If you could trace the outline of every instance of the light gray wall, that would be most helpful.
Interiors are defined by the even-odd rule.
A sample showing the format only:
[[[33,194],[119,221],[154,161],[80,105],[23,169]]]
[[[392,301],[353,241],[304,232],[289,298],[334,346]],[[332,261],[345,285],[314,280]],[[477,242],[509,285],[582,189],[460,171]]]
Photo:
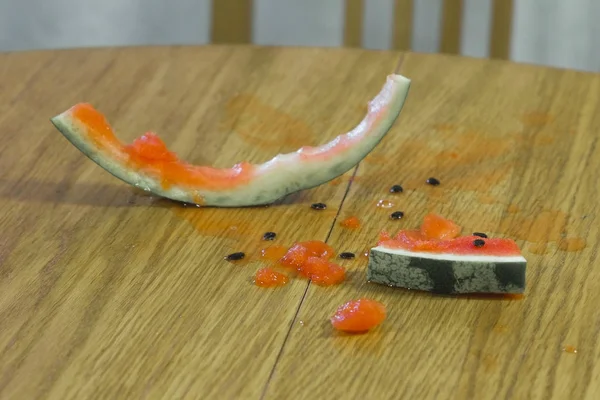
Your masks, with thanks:
[[[148,44],[174,44],[207,43],[209,39],[210,15],[211,0],[0,0],[0,50],[35,49],[90,46]]]
[[[209,43],[211,0],[0,0],[0,51],[89,46],[163,44],[202,44]],[[598,42],[600,38],[600,0],[515,0],[515,6],[511,58],[516,61],[594,71],[600,71],[600,54]],[[343,38],[343,0],[255,0],[253,41],[258,44],[280,45],[341,46]],[[461,41],[463,54],[476,57],[487,57],[492,0],[465,0]],[[437,52],[439,48],[439,35],[442,0],[415,0],[413,42],[414,52]],[[387,49],[391,46],[393,0],[365,0],[363,46],[372,49]]]

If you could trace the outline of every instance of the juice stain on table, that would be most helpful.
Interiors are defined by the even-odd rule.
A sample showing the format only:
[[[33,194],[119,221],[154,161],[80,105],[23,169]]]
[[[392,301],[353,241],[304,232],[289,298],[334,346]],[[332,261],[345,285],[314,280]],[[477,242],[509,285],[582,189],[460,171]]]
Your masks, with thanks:
[[[558,248],[563,251],[570,252],[576,252],[582,250],[586,247],[586,241],[581,238],[566,238],[558,240]]]
[[[244,141],[265,151],[271,151],[283,148],[291,151],[308,144],[315,144],[316,136],[312,128],[305,122],[264,103],[256,97],[248,94],[239,94],[228,101],[225,107],[225,117],[221,124],[222,129],[235,132]]]
[[[547,112],[537,111],[533,111],[522,114],[520,120],[523,124],[528,127],[539,127],[547,125],[554,121],[555,118]]]
[[[181,219],[187,221],[200,235],[239,240],[244,239],[258,230],[258,227],[253,227],[240,210],[209,208],[204,208],[173,206],[171,209],[174,214]]]
[[[439,187],[430,188],[423,182],[432,175],[441,180],[441,186],[456,190],[465,190],[485,193],[489,188],[502,182],[511,175],[515,164],[514,153],[510,151],[516,141],[522,140],[519,132],[510,132],[499,135],[490,135],[484,131],[472,129],[461,129],[448,124],[442,128],[438,125],[416,137],[411,138],[402,145],[403,155],[400,161],[396,155],[381,154],[377,151],[365,158],[365,164],[374,168],[364,185],[377,185],[390,179],[389,167],[395,165],[407,171],[407,176],[402,179],[404,188],[427,192],[429,196],[443,199],[443,192]]]
[[[499,230],[504,233],[509,237],[516,239],[525,240],[532,243],[528,247],[529,251],[535,254],[546,254],[550,243],[556,243],[559,250],[571,252],[583,250],[586,246],[585,240],[579,237],[565,238],[565,227],[568,221],[568,215],[562,211],[554,210],[545,210],[538,213],[518,213],[509,215],[501,221]]]
[[[360,183],[363,177],[359,176],[351,175],[345,175],[347,176],[342,175],[335,178],[328,182],[329,185],[333,186],[337,186],[341,184],[351,184]]]
[[[491,135],[482,130],[470,128],[460,128],[451,124],[438,124],[417,138],[411,138],[403,147],[405,156],[403,162],[411,166],[407,173],[409,177],[403,180],[404,187],[421,193],[427,196],[427,208],[433,208],[439,204],[447,203],[453,195],[466,191],[475,193],[479,202],[483,204],[497,204],[501,202],[489,194],[490,189],[510,178],[518,161],[511,150],[526,139],[527,134],[523,132],[505,132],[500,135]],[[509,237],[534,243],[531,250],[537,254],[544,254],[547,250],[547,243],[557,243],[558,248],[563,251],[578,251],[585,248],[585,241],[577,237],[563,239],[569,218],[564,212],[556,210],[521,210],[521,206],[512,203],[507,205],[506,211],[507,215],[501,221],[499,226],[494,222],[483,222],[477,229],[489,231],[499,231]],[[374,171],[367,181],[379,185],[389,179],[389,170],[378,166],[394,165],[394,157],[378,154],[367,157],[366,163],[372,166]],[[554,118],[542,113],[530,113],[522,118],[530,126],[549,126]],[[424,184],[424,178],[441,170],[442,187],[429,187]],[[545,135],[556,136],[556,132],[550,129],[546,129],[535,134],[538,140]]]
[[[542,255],[547,254],[548,250],[548,244],[544,242],[540,243],[531,243],[527,248],[529,252],[538,255]]]
[[[476,193],[478,201],[483,204],[499,204],[497,198],[489,194],[491,188],[499,184],[512,175],[516,161],[511,150],[525,139],[526,132],[511,131],[490,135],[484,128],[470,127],[461,127],[448,123],[435,124],[419,136],[405,141],[402,163],[411,166],[407,176],[402,179],[403,185],[406,189],[420,192],[428,197],[428,208],[440,203],[448,203],[453,195],[465,190]],[[250,94],[241,94],[230,99],[226,106],[226,117],[223,123],[224,128],[235,131],[247,142],[264,150],[271,150],[285,146],[297,148],[315,139],[314,131],[305,123],[264,103]],[[551,243],[555,243],[558,250],[572,252],[583,250],[586,246],[585,240],[579,237],[564,238],[568,217],[563,211],[547,210],[535,212],[511,203],[507,205],[506,214],[499,224],[483,221],[477,229],[485,231],[498,231],[511,238],[530,242],[527,248],[532,254],[546,254]],[[252,214],[252,218],[244,218],[246,211],[240,212],[218,209],[202,210],[173,207],[174,212],[181,218],[186,220],[201,234],[243,241],[249,235],[257,234],[255,225],[256,215]],[[361,183],[365,191],[391,185],[388,166],[398,164],[397,155],[388,155],[376,150],[363,160],[369,169],[368,176],[361,176]],[[550,126],[555,118],[542,112],[535,111],[524,114],[520,119],[525,128],[532,127]],[[382,209],[391,209],[395,203],[383,198],[374,198],[375,206]],[[425,179],[432,175],[440,176],[442,187],[431,187],[425,184]],[[355,180],[359,177],[341,176],[328,183],[335,186]],[[556,134],[550,128],[536,132],[536,138]],[[432,166],[443,174],[436,174]]]
[[[260,254],[260,258],[265,261],[277,262],[285,255],[288,249],[288,246],[278,245],[274,245],[261,249]]]
[[[520,211],[520,208],[515,204],[512,203],[508,205],[507,210],[508,213],[516,213]]]
[[[490,134],[496,127],[459,126],[448,123],[438,123],[402,143],[402,157],[400,161],[396,155],[381,154],[378,150],[364,159],[366,165],[374,167],[365,185],[374,185],[389,179],[389,166],[397,164],[400,169],[404,164],[408,177],[403,181],[406,188],[421,191],[427,191],[428,196],[442,198],[439,191],[428,190],[423,183],[424,179],[432,174],[439,174],[443,185],[453,190],[473,191],[481,195],[481,203],[492,204],[495,200],[489,193],[489,189],[503,182],[512,176],[514,168],[519,165],[518,154],[514,150],[528,138],[528,134],[525,130],[518,131],[514,130]],[[558,133],[550,128],[536,133],[536,146],[561,145],[553,142]],[[525,126],[541,126],[552,122],[553,118],[542,113],[530,113],[522,118],[529,123]]]
[[[355,216],[350,216],[341,221],[340,224],[343,227],[349,229],[357,229],[361,227],[361,222],[359,218]]]
[[[498,367],[498,363],[497,356],[490,354],[486,354],[482,359],[482,363],[484,371],[488,373],[496,371]]]

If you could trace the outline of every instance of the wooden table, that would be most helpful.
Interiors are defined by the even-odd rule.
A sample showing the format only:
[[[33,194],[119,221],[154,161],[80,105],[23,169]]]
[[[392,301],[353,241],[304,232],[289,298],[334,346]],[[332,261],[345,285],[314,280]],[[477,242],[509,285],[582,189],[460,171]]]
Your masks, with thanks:
[[[213,46],[193,47],[100,49],[2,54],[0,62],[0,399],[166,398],[223,399],[352,398],[382,399],[511,398],[600,398],[600,263],[599,258],[600,75],[452,56],[407,54],[400,72],[414,81],[402,115],[383,142],[359,167],[328,184],[293,195],[268,208],[221,209],[187,207],[140,193],[103,171],[72,146],[51,125],[48,118],[83,100],[104,112],[122,138],[128,141],[148,130],[156,131],[185,160],[224,167],[245,159],[256,163],[306,144],[319,144],[353,127],[398,61],[400,53],[341,49],[293,49]],[[528,287],[523,300],[482,297],[449,297],[389,288],[365,282],[366,258],[339,262],[348,268],[348,280],[336,287],[318,287],[298,278],[280,289],[261,289],[251,283],[260,261],[236,265],[222,260],[226,254],[240,250],[252,255],[268,245],[313,239],[325,240],[337,250],[361,254],[376,242],[380,229],[416,228],[424,215],[432,210],[463,224],[465,233],[476,230],[517,240],[528,260]],[[334,333],[328,319],[341,303],[366,296],[387,304],[388,319],[367,335],[351,336]],[[344,229],[339,221],[355,214],[364,222],[359,230]],[[391,210],[374,206],[380,198],[395,203]],[[273,243],[260,240],[267,230],[279,234]],[[390,211],[404,210],[404,220],[389,220]],[[442,180],[438,188],[423,183],[430,175]],[[401,195],[387,193],[396,182],[405,186]],[[310,210],[313,202],[326,202],[327,211]]]

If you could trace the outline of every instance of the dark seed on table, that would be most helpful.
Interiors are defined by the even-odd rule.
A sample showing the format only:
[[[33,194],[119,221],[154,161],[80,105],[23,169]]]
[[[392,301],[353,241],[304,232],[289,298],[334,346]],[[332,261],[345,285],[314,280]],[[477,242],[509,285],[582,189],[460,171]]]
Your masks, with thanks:
[[[394,185],[390,188],[389,192],[392,193],[402,193],[403,191],[403,187],[400,185]]]
[[[394,220],[401,219],[404,217],[404,212],[400,211],[395,211],[397,212],[393,212],[390,216],[391,219],[396,219]]]
[[[224,258],[226,259],[224,260],[231,261],[237,261],[242,259],[245,257],[245,253],[243,252],[237,252],[235,253],[230,254]]]
[[[477,247],[481,247],[485,245],[485,241],[481,239],[477,239],[473,241],[473,245]]]
[[[436,186],[440,185],[440,181],[437,179],[433,177],[431,177],[427,179],[426,183],[431,185]]]
[[[483,238],[488,238],[487,234],[479,232],[475,232],[474,231],[473,236],[477,236]]]
[[[327,208],[326,204],[324,203],[315,203],[311,205],[311,208],[317,210],[323,210]]]
[[[351,259],[355,258],[355,254],[350,252],[344,252],[339,254],[339,257],[343,259]]]
[[[263,236],[263,240],[267,241],[274,240],[276,237],[276,233],[274,232],[266,232]]]

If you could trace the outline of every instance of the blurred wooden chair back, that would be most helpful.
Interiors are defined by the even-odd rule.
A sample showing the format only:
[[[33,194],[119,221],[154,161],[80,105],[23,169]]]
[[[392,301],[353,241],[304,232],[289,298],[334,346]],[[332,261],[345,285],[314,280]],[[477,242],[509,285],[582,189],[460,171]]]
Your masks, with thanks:
[[[253,0],[217,0],[213,2],[211,37],[213,43],[252,43]],[[510,48],[511,28],[513,16],[513,0],[492,0],[492,14],[490,32],[489,54],[491,58],[508,59],[510,55]],[[445,53],[460,54],[463,9],[465,0],[443,0],[443,7],[440,34],[440,51]],[[413,32],[413,20],[414,0],[394,0],[393,36],[392,41],[394,50],[411,50],[411,44]],[[350,47],[360,47],[362,43],[365,2],[370,0],[344,0],[345,6],[344,33],[344,45]]]

